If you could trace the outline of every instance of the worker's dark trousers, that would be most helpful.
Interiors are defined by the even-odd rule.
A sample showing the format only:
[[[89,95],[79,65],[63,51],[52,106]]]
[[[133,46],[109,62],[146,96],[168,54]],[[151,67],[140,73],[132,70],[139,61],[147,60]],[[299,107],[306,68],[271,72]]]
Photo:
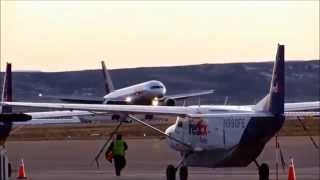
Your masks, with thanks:
[[[126,160],[124,156],[116,156],[112,157],[114,158],[114,164],[115,168],[116,176],[120,176],[120,174],[121,170],[125,167],[126,163]]]

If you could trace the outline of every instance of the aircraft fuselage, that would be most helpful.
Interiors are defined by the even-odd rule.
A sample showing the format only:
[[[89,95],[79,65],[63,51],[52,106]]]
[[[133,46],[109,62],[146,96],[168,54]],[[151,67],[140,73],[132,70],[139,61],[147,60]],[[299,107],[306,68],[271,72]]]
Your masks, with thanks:
[[[151,105],[153,100],[156,98],[161,98],[165,95],[166,91],[166,89],[163,83],[159,81],[151,80],[153,81],[149,81],[142,83],[138,84],[128,87],[116,90],[104,96],[104,103],[107,104],[110,102],[123,101],[127,103],[125,104],[147,105]]]
[[[169,127],[166,131],[167,134],[189,145],[193,150],[191,153],[189,148],[173,140],[168,139],[169,146],[182,154],[189,154],[185,162],[186,166],[207,167],[213,168],[218,167],[239,167],[248,165],[259,156],[265,145],[280,129],[282,127],[284,120],[284,116],[274,116],[268,113],[252,113],[252,115],[239,115],[225,116],[225,115],[210,117],[210,114],[195,118],[193,117],[178,118],[175,124]]]

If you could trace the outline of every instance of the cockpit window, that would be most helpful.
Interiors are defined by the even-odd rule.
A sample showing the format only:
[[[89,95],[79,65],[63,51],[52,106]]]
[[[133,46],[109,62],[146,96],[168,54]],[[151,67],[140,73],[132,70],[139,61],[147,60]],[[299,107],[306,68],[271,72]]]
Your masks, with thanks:
[[[155,86],[151,86],[150,89],[162,89],[164,87],[156,85]]]
[[[183,123],[181,122],[183,121],[178,121],[178,122],[177,126],[182,128]]]

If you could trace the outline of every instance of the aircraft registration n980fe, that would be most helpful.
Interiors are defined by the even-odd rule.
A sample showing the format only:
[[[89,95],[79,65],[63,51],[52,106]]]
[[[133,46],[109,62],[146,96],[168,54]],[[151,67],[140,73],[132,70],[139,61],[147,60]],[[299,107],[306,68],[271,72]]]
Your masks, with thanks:
[[[257,165],[260,179],[269,179],[269,167],[266,163],[260,164],[256,160],[269,140],[277,134],[283,125],[286,117],[313,116],[319,116],[320,112],[301,112],[299,111],[319,109],[320,102],[288,103],[285,105],[284,101],[285,93],[285,76],[284,45],[278,45],[269,92],[260,102],[254,105],[238,106],[202,106],[174,107],[162,106],[114,105],[92,104],[39,103],[17,102],[2,102],[3,105],[15,106],[55,108],[69,110],[81,110],[91,112],[102,112],[123,113],[133,120],[142,124],[166,136],[170,147],[179,152],[181,156],[181,162],[176,166],[168,165],[167,170],[167,180],[175,180],[177,169],[179,169],[180,180],[187,180],[188,176],[188,167],[224,168],[225,167],[244,167],[253,162]],[[134,116],[134,114],[160,114],[173,116],[177,116],[176,123],[167,128],[164,132],[141,120]],[[32,116],[32,112],[27,114]],[[116,129],[121,126],[121,122]]]

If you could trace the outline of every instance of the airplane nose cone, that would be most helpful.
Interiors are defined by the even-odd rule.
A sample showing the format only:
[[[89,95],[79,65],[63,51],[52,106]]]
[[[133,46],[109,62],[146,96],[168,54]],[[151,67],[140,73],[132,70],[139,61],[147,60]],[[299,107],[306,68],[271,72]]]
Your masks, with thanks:
[[[162,93],[162,95],[163,97],[166,93],[166,87],[164,85],[161,93]]]

